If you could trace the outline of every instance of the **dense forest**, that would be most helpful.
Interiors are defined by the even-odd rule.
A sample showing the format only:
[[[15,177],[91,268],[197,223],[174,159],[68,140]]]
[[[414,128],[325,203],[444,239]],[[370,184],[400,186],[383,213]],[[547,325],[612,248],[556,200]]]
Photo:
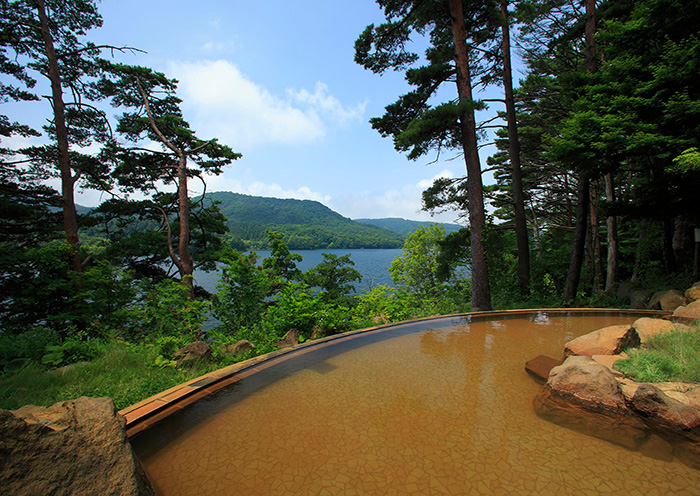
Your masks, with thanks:
[[[229,235],[229,246],[240,249],[269,249],[266,231],[271,230],[284,234],[289,248],[297,250],[338,248],[350,249],[363,248],[401,248],[405,237],[389,230],[356,222],[342,216],[316,201],[257,197],[228,192],[215,192],[207,195],[208,201],[215,203],[226,219]]]
[[[299,256],[288,249],[343,246],[394,246],[401,241],[380,228],[352,223],[319,204],[261,199],[259,205],[243,205],[241,195],[215,193],[191,198],[188,185],[218,174],[241,154],[212,136],[200,137],[183,116],[176,81],[147,67],[114,63],[108,54],[138,49],[123,45],[95,45],[89,32],[103,23],[94,0],[0,0],[0,98],[15,105],[47,98],[52,118],[42,130],[0,114],[0,257],[0,365],[9,373],[31,364],[51,368],[105,350],[95,343],[125,343],[156,347],[161,366],[174,344],[203,337],[224,345],[244,336],[266,351],[292,327],[305,338],[365,324],[447,312],[548,305],[623,305],[620,288],[686,286],[698,275],[693,229],[700,225],[697,193],[700,187],[700,3],[677,0],[478,0],[378,0],[387,22],[366,27],[355,42],[355,62],[378,74],[391,70],[402,72],[411,88],[369,123],[411,159],[451,156],[465,161],[465,177],[438,180],[422,194],[426,211],[454,210],[464,217],[467,228],[447,234],[440,226],[420,227],[404,241],[404,253],[390,269],[397,288],[374,288],[365,295],[351,296],[357,277],[349,258],[329,255],[317,268],[302,274],[296,267]],[[192,284],[194,270],[222,270],[217,296],[207,295]],[[76,208],[74,196],[77,187],[102,192],[106,200],[86,213]],[[248,241],[273,250],[268,260],[237,252]],[[9,148],[6,141],[15,137],[41,138],[42,145]],[[266,208],[277,210],[278,225],[264,232],[260,224]],[[211,310],[223,325],[203,335],[201,324]],[[513,81],[513,59],[523,62],[526,76],[518,83]],[[478,150],[492,140],[498,150],[483,163]],[[478,99],[482,88],[499,91],[503,98]],[[49,177],[61,182],[58,190],[46,185]],[[479,123],[482,110],[490,110],[493,117]],[[496,177],[493,183],[483,181],[486,170]]]

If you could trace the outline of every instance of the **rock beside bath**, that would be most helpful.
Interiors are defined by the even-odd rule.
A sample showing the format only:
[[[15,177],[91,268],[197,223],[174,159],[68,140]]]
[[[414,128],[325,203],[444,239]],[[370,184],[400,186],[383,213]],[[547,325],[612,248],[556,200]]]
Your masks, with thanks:
[[[595,355],[615,355],[629,347],[640,346],[640,339],[635,329],[629,325],[614,325],[597,330],[579,337],[565,344],[564,354],[564,358],[574,355],[586,356],[591,357]]]
[[[133,453],[125,431],[125,419],[118,415],[112,398],[90,398],[82,397],[75,400],[57,403],[50,407],[26,406],[14,411],[0,410],[0,485],[1,493],[16,496],[55,495],[128,495],[149,496],[155,493],[140,463]]]
[[[669,427],[673,429],[686,431],[700,427],[700,410],[691,406],[685,402],[680,401],[669,396],[653,384],[647,383],[642,383],[636,390],[630,401],[631,408],[636,412],[649,420]]]
[[[543,383],[547,381],[551,370],[555,367],[561,365],[562,361],[544,355],[540,355],[525,363],[525,370],[536,379]]]
[[[194,361],[211,359],[212,355],[212,349],[208,344],[202,341],[197,341],[175,351],[174,356],[178,367]]]
[[[663,319],[643,317],[635,321],[632,326],[636,331],[642,344],[646,343],[649,338],[658,334],[674,330],[675,326],[672,322]]]
[[[225,349],[227,353],[232,354],[236,356],[240,355],[254,349],[256,347],[250,341],[243,339],[236,342],[235,344],[227,345]]]
[[[542,417],[573,429],[634,449],[638,449],[647,436],[645,424],[635,415],[628,408],[618,382],[612,372],[605,366],[586,356],[569,356],[562,365],[552,369],[547,382],[533,402],[536,413]]]
[[[692,302],[687,305],[679,307],[674,311],[672,318],[677,319],[688,321],[700,321],[700,299]]]
[[[656,292],[651,298],[648,305],[649,309],[658,309],[664,311],[673,311],[680,306],[685,304],[685,295],[679,291],[674,289],[672,290],[668,290]]]
[[[697,300],[700,300],[700,282],[695,282],[693,286],[687,289],[685,293],[686,302],[690,303]]]

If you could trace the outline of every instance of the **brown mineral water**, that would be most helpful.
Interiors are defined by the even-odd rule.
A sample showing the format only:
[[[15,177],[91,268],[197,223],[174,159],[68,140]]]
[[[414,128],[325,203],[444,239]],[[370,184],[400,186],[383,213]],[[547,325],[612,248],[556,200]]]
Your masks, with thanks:
[[[523,317],[468,321],[463,318],[445,318],[402,325],[310,349],[266,368],[168,418],[131,440],[152,481],[163,495],[515,495],[700,495],[700,472],[677,461],[661,461],[540,419],[533,411],[532,400],[541,387],[524,370],[524,362],[540,354],[561,357],[565,341],[607,325],[633,322],[636,317],[622,314],[570,315],[538,312]]]

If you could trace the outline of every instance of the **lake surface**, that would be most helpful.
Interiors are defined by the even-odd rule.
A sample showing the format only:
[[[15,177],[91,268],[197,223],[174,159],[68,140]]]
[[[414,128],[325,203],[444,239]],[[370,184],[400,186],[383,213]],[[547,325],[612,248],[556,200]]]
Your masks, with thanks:
[[[355,263],[354,267],[362,276],[362,281],[355,284],[356,293],[361,294],[378,285],[384,285],[393,286],[389,269],[390,264],[394,259],[402,254],[402,249],[362,249],[358,250],[338,249],[325,249],[323,250],[302,250],[292,251],[302,256],[303,260],[297,265],[300,270],[306,271],[314,267],[323,260],[323,253],[330,253],[340,257],[349,253],[351,260]],[[220,272],[214,272],[209,273],[198,271],[195,275],[196,284],[215,294]],[[270,250],[255,251],[259,258],[259,264],[265,258],[270,256]]]

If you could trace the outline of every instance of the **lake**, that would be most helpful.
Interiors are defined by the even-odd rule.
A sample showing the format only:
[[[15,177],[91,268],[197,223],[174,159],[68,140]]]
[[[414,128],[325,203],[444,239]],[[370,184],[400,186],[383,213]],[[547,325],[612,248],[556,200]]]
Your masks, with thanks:
[[[390,264],[394,259],[402,254],[402,249],[326,249],[322,250],[305,250],[291,251],[301,255],[304,259],[296,265],[301,271],[306,271],[314,267],[323,260],[323,253],[327,253],[342,256],[348,254],[354,263],[354,267],[362,276],[362,282],[355,284],[356,292],[361,294],[379,285],[393,286],[389,269]],[[195,283],[210,292],[215,293],[220,273],[195,271]],[[261,250],[256,252],[259,258],[259,264],[265,258],[270,256],[270,250]]]

